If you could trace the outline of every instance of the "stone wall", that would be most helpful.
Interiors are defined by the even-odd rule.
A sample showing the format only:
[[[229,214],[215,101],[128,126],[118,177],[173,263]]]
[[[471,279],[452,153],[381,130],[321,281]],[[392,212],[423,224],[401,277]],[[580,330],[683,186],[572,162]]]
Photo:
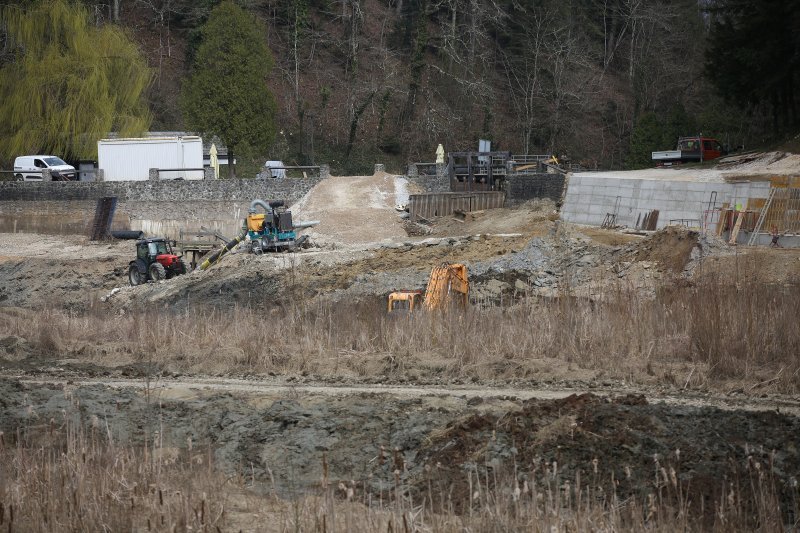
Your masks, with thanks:
[[[292,203],[298,200],[309,190],[321,180],[321,178],[302,178],[298,179],[267,179],[263,180],[245,179],[223,180],[169,181],[80,182],[16,182],[8,181],[0,182],[0,201],[94,200],[106,196],[116,196],[120,200],[181,202],[207,200],[248,201],[257,198],[266,200],[279,199]]]
[[[541,174],[519,175],[511,175],[506,178],[506,205],[511,206],[518,205],[526,201],[536,199],[550,199],[557,203],[561,201],[566,177],[562,174],[552,173],[539,173]]]
[[[435,193],[450,192],[450,187],[449,178],[445,173],[444,175],[434,176],[404,176],[408,181],[421,189],[424,193]]]
[[[158,235],[176,239],[184,238],[187,233],[198,232],[202,226],[229,236],[237,234],[252,199],[283,200],[290,205],[304,196],[321,178],[296,179],[185,181],[88,182],[0,182],[0,232],[15,232],[57,234],[85,234],[93,217],[97,199],[104,196],[117,196],[118,204],[112,228],[142,230],[149,235]]]

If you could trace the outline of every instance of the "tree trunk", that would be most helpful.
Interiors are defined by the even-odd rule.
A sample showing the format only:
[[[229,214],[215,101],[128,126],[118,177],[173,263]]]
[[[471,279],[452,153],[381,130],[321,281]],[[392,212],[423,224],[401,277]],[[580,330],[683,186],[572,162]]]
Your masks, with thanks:
[[[345,160],[348,161],[354,144],[359,120],[361,116],[368,106],[376,93],[373,91],[362,104],[354,111],[350,126],[350,128],[345,156]]]
[[[120,17],[120,1],[122,0],[113,0],[113,13],[112,17],[114,22],[118,24]]]

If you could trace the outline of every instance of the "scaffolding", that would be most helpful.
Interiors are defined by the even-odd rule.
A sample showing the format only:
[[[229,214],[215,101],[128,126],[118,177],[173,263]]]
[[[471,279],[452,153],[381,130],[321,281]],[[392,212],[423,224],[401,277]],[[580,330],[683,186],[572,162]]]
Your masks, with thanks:
[[[799,184],[796,178],[780,177],[782,178],[772,178],[770,192],[766,198],[748,198],[745,207],[738,209],[731,207],[726,202],[721,208],[708,210],[705,214],[708,221],[705,226],[711,225],[715,212],[719,211],[719,218],[717,224],[717,234],[721,236],[724,231],[731,230],[734,239],[740,231],[749,234],[747,242],[752,245],[758,243],[760,235],[777,234],[784,236],[795,236],[800,235],[800,187],[795,186]],[[734,230],[739,225],[739,231]]]
[[[794,187],[773,187],[774,191],[770,206],[768,204],[764,217],[763,223],[760,229],[763,233],[771,233],[773,228],[777,228],[778,233],[794,235],[800,234],[800,188]],[[766,199],[753,201],[753,208],[765,207]]]

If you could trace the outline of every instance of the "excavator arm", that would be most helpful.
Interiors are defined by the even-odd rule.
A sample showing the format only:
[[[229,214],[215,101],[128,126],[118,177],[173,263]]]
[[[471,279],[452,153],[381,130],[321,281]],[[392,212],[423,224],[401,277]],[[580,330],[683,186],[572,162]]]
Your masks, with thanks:
[[[424,306],[427,310],[442,309],[453,303],[465,308],[468,302],[469,288],[467,269],[465,265],[444,263],[432,269],[430,279],[425,294]]]

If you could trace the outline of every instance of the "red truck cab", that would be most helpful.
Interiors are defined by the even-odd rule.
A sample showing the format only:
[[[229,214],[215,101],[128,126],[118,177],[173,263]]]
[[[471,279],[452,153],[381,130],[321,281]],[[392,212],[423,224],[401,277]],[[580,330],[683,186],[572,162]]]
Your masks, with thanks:
[[[715,159],[727,154],[727,150],[722,145],[719,141],[713,138],[698,136],[684,137],[678,138],[677,150],[660,151],[652,152],[652,160],[659,166],[670,166],[685,163],[701,162]]]
[[[719,141],[713,138],[703,137],[680,137],[677,148],[681,153],[681,158],[683,162],[696,161],[705,161],[715,159],[720,157],[726,153],[723,147]]]

